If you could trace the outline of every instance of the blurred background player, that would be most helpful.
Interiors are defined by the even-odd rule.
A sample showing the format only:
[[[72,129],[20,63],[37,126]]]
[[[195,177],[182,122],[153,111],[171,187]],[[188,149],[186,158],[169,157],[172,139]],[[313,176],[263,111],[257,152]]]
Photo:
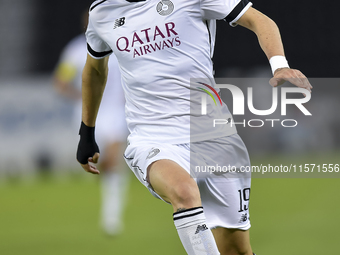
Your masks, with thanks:
[[[116,58],[112,57],[109,62],[109,72],[107,81],[106,92],[102,99],[102,105],[98,115],[96,131],[96,135],[100,149],[101,158],[99,165],[102,172],[101,179],[101,194],[102,198],[101,209],[101,225],[106,234],[113,235],[118,235],[122,230],[122,216],[127,188],[129,171],[127,171],[126,164],[122,156],[126,146],[126,140],[128,133],[125,118],[125,101],[121,84],[121,76]],[[63,50],[56,68],[54,72],[54,84],[57,92],[74,102],[74,120],[75,132],[79,131],[79,123],[81,119],[81,74],[86,61],[87,52],[85,35],[82,33],[70,41]],[[83,30],[87,29],[88,13],[83,14],[82,20]]]

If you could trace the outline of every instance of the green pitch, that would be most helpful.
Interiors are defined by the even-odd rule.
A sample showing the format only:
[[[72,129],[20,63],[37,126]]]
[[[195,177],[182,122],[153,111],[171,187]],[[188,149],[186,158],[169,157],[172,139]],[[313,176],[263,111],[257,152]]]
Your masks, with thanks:
[[[27,184],[19,182],[0,185],[0,254],[7,255],[73,255],[77,254],[86,255],[98,254],[103,255],[121,254],[134,255],[180,255],[185,254],[178,237],[172,221],[172,207],[154,198],[133,176],[130,188],[125,216],[125,231],[120,237],[110,238],[104,235],[98,227],[99,201],[99,193],[98,176],[87,176],[82,178],[56,179],[43,179]],[[340,226],[340,206],[339,201],[340,179],[267,179],[257,178],[253,180],[251,195],[251,240],[254,251],[259,255],[295,255],[307,254],[311,255],[330,254],[335,254],[339,252],[338,230]],[[337,156],[332,158],[337,161]]]

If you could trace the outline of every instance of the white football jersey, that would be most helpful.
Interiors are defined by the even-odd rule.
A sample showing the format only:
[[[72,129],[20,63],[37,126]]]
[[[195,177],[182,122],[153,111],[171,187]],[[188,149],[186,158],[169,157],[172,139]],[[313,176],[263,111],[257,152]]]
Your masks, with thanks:
[[[229,135],[236,133],[236,128],[229,125],[221,125],[213,126],[213,119],[231,119],[232,117],[226,105],[219,102],[218,94],[214,94],[213,66],[211,59],[214,47],[215,33],[215,19],[225,19],[232,25],[244,14],[252,4],[246,0],[147,0],[143,1],[133,0],[103,0],[94,2],[90,9],[89,25],[86,34],[88,46],[88,53],[94,58],[102,58],[114,53],[118,60],[124,82],[123,86],[126,100],[126,114],[128,127],[131,134],[129,138],[129,142],[162,141],[167,143],[178,144],[206,140]],[[206,114],[202,114],[202,94],[206,95],[207,107]]]

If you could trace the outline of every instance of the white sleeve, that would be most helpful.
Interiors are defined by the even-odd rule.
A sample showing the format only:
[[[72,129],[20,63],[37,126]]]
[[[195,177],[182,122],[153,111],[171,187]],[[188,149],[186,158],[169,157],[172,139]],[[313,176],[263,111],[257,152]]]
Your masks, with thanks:
[[[87,47],[88,52],[92,57],[96,59],[100,59],[112,54],[112,51],[105,41],[103,41],[96,31],[95,27],[91,18],[91,13],[90,15],[88,25],[85,35],[86,35]]]
[[[203,18],[208,20],[213,19],[225,19],[232,26],[236,26],[235,22],[252,6],[252,3],[247,0],[201,0],[201,10]]]

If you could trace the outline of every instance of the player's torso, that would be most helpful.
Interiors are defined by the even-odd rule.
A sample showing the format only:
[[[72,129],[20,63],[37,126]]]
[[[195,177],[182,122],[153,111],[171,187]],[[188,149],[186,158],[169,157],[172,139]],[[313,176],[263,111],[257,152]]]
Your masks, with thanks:
[[[211,44],[214,39],[208,27],[208,22],[202,18],[200,0],[173,0],[169,1],[151,0],[134,3],[130,3],[124,0],[108,0],[92,10],[92,23],[96,32],[115,54],[119,62],[123,77],[126,102],[127,122],[131,132],[130,141],[143,140],[161,140],[172,143],[189,142],[190,131],[190,114],[194,108],[201,109],[201,91],[196,88],[197,84],[191,88],[190,78],[208,78],[213,87],[211,52]],[[194,133],[207,134],[208,138],[216,135],[208,130],[205,124],[198,127],[199,131]],[[218,111],[219,116],[228,111],[226,107],[224,111]],[[221,131],[218,136],[227,132]],[[200,134],[200,139],[205,139]]]
[[[133,84],[137,80],[138,85],[158,81],[153,73],[146,78],[146,73],[158,72],[158,76],[162,76],[188,78],[195,76],[201,75],[202,71],[206,75],[211,74],[210,44],[211,36],[206,24],[202,20],[200,9],[200,2],[197,0],[184,1],[180,0],[149,0],[131,3],[124,0],[117,0],[113,1],[108,1],[99,6],[98,12],[102,15],[98,20],[98,31],[103,39],[110,47],[117,57],[122,69],[123,75],[127,84]]]

